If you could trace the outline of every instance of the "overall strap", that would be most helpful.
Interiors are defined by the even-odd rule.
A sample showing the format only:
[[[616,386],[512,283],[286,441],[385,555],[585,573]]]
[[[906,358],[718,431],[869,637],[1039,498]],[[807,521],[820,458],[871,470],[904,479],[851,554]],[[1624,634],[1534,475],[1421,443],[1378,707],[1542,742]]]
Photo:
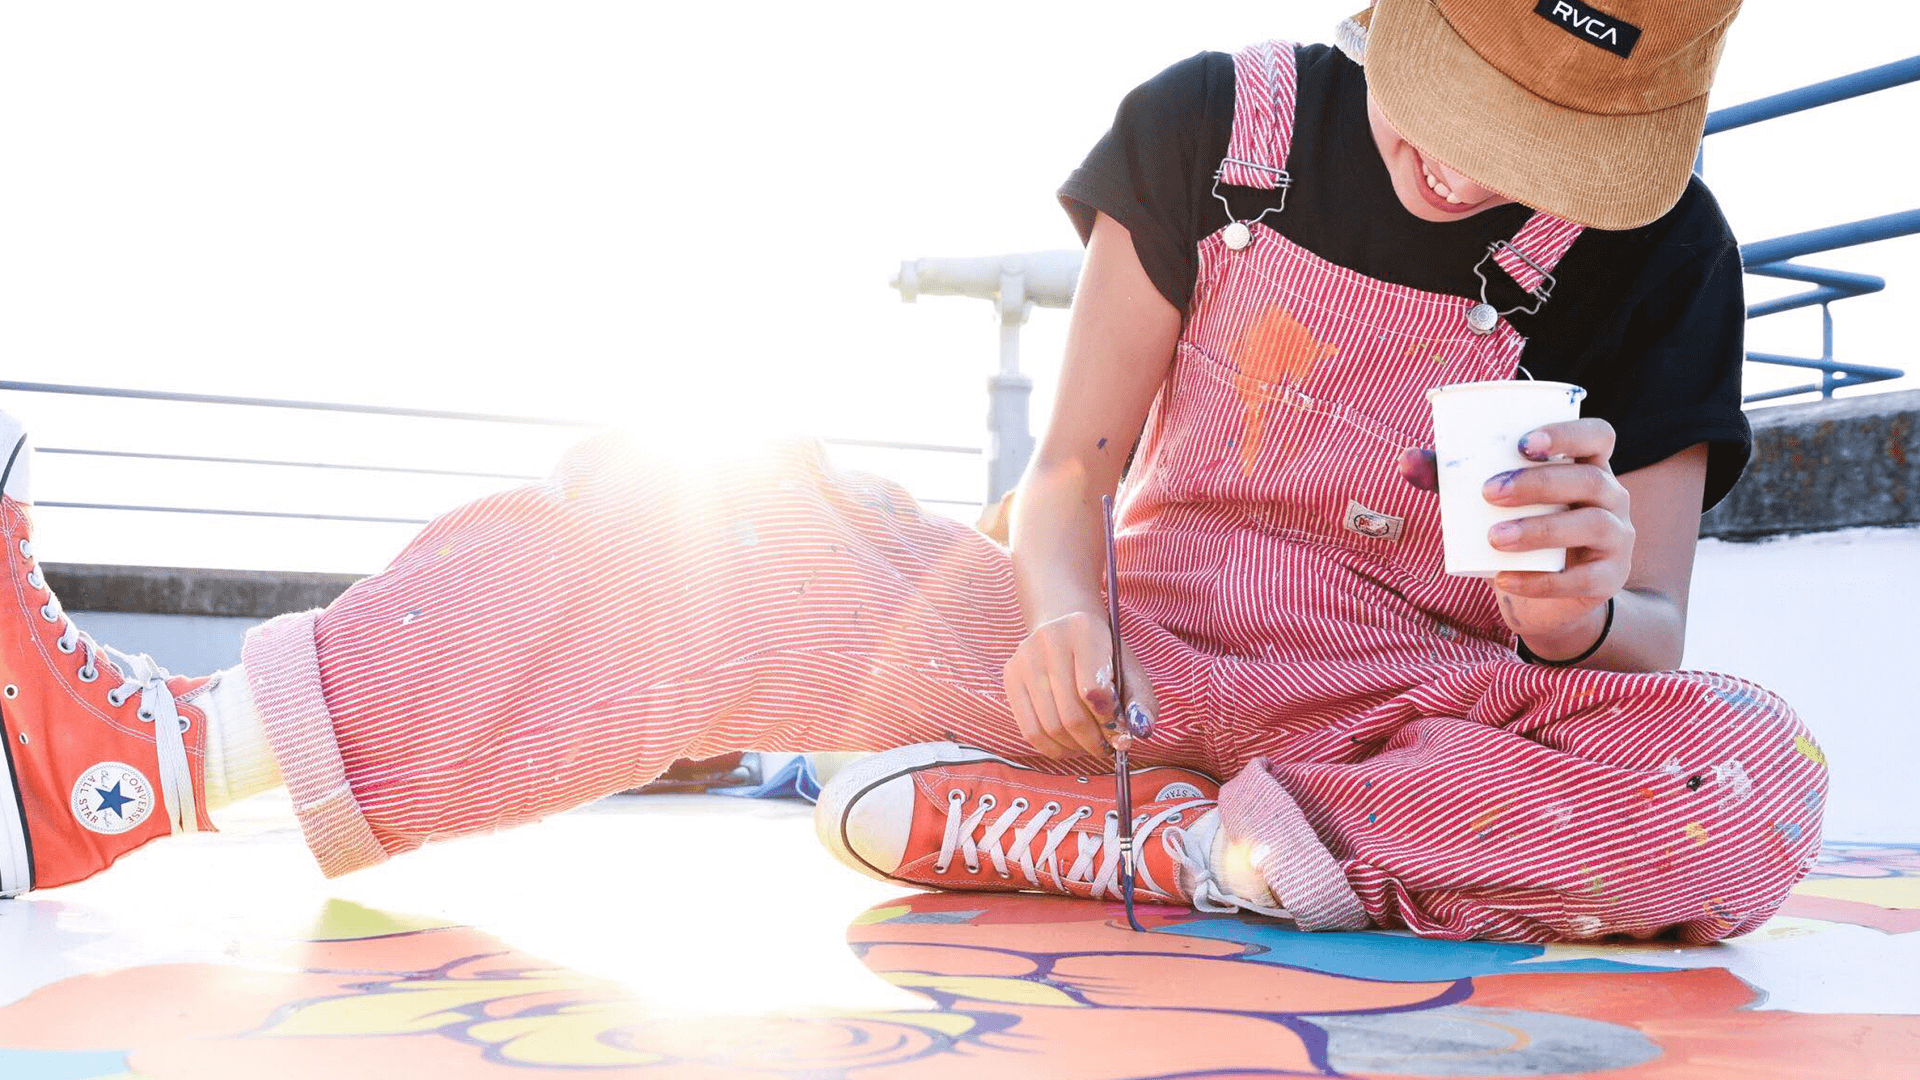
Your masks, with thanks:
[[[1553,281],[1552,271],[1583,230],[1582,226],[1542,212],[1534,212],[1510,240],[1494,242],[1489,252],[1494,261],[1524,290],[1544,301],[1551,293]]]
[[[1297,80],[1294,46],[1290,41],[1272,40],[1247,47],[1234,54],[1235,96],[1231,133],[1227,153],[1216,174],[1216,181],[1236,186],[1269,190],[1289,184],[1285,168],[1293,127]]]

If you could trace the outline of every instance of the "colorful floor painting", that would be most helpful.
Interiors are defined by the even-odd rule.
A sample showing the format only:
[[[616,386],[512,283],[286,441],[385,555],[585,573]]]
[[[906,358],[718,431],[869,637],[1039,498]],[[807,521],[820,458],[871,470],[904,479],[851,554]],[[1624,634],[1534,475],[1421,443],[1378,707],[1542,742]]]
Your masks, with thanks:
[[[468,1080],[508,1080],[552,1074],[625,1078],[1140,1078],[1581,1076],[1714,1078],[1915,1077],[1920,1055],[1920,846],[1836,844],[1776,921],[1724,946],[1539,946],[1432,942],[1392,933],[1302,935],[1265,920],[1146,908],[1147,934],[1128,932],[1114,906],[1018,895],[901,893],[842,871],[811,846],[802,809],[713,799],[621,799],[514,834],[452,844],[328,885],[310,871],[289,829],[271,822],[145,854],[92,883],[0,905],[0,1076],[8,1080]]]

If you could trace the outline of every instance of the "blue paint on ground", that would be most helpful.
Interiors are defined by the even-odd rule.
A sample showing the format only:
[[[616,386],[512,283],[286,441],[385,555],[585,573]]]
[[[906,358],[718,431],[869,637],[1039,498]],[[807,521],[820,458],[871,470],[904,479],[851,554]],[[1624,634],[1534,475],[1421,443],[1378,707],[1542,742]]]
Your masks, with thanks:
[[[0,1076],[12,1080],[91,1080],[95,1078],[121,1076],[129,1071],[127,1053],[122,1051],[43,1051],[0,1048]]]
[[[986,914],[985,909],[966,911],[942,911],[912,912],[884,920],[885,925],[902,924],[947,924],[962,925],[970,923],[979,916]]]
[[[1363,979],[1388,982],[1437,982],[1497,974],[1658,971],[1664,969],[1637,964],[1594,959],[1533,962],[1546,951],[1542,946],[1478,941],[1454,942],[1375,932],[1307,933],[1276,925],[1264,926],[1234,919],[1208,919],[1162,928],[1162,932],[1258,945],[1267,951],[1246,959]]]

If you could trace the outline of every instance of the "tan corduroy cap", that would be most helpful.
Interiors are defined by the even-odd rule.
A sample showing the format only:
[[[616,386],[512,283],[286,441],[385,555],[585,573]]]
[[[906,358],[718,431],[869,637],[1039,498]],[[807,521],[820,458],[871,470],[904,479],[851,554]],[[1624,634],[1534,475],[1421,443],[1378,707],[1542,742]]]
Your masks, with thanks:
[[[1387,119],[1423,154],[1518,202],[1591,227],[1625,230],[1663,216],[1683,193],[1702,134],[1709,87],[1739,0],[1470,0],[1380,0],[1355,19],[1366,29],[1365,58],[1369,89]]]

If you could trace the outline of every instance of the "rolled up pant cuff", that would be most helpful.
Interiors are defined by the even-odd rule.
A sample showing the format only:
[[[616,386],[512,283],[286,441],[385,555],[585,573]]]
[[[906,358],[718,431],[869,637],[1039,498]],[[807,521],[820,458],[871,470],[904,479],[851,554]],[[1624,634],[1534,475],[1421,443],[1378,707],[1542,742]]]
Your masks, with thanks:
[[[315,639],[318,610],[280,616],[248,632],[241,657],[246,678],[306,841],[323,873],[330,879],[388,858],[362,813],[351,790],[323,693]]]
[[[1292,797],[1269,772],[1265,758],[1256,758],[1220,789],[1221,828],[1235,845],[1246,843],[1253,864],[1279,902],[1302,930],[1358,930],[1372,925],[1364,907],[1334,857],[1308,823]]]

